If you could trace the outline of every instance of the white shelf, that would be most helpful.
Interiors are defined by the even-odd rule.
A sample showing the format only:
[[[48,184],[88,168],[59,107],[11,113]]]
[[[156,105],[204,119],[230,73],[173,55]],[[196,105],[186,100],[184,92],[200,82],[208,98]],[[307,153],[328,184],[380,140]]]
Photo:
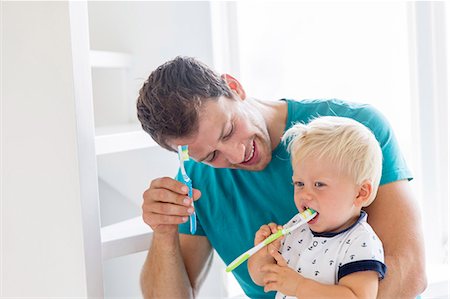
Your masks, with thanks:
[[[95,141],[97,156],[100,155],[120,152],[151,147],[158,146],[156,142],[145,132],[142,129],[139,124],[127,124],[125,125],[95,128],[96,134]]]
[[[102,68],[129,68],[132,62],[131,55],[125,53],[106,51],[102,51],[90,50],[90,59],[91,67]]]
[[[102,251],[102,256],[103,260],[107,260],[113,258],[148,250],[151,244],[152,232],[151,228],[143,222],[142,217],[138,217],[134,218],[104,227],[101,229]]]

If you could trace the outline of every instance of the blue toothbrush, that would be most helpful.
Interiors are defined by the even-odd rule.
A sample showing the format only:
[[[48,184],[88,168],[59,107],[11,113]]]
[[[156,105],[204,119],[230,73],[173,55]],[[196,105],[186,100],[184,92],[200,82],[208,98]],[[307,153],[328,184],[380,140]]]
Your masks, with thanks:
[[[182,174],[183,180],[185,184],[188,188],[189,189],[188,194],[189,198],[193,199],[192,185],[192,181],[191,180],[185,171],[184,162],[189,160],[188,148],[187,144],[182,146],[178,146],[178,153],[180,164],[180,169]],[[196,232],[196,216],[195,209],[194,211],[190,216],[190,233],[193,234]],[[192,207],[194,207],[194,203],[192,200]]]

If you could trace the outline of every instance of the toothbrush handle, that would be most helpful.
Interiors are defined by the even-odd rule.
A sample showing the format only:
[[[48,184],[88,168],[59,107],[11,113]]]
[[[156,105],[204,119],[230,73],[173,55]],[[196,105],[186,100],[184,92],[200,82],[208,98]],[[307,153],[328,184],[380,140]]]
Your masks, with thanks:
[[[271,243],[280,237],[289,233],[299,228],[303,224],[309,221],[316,216],[317,212],[310,208],[309,208],[301,213],[302,218],[299,219],[299,222],[292,226],[287,228],[280,229],[275,233],[271,235],[267,238],[258,244],[254,247],[247,251],[242,254],[226,267],[226,272],[234,271],[233,270],[244,262],[255,253],[265,246]]]
[[[196,214],[194,209],[194,212],[189,216],[190,226],[190,232],[191,234],[195,234],[197,225],[196,224]],[[193,199],[192,182],[188,176],[184,177],[185,184],[188,186],[188,197]],[[192,207],[194,207],[194,202],[192,202]]]
[[[284,231],[285,230],[281,229],[275,233],[271,235],[267,238],[252,248],[242,254],[226,267],[226,272],[228,272],[232,271],[261,249],[274,241],[280,237],[284,235]]]
[[[192,182],[189,177],[185,177],[184,180],[185,185],[188,187],[188,197],[191,198],[193,197],[192,184]]]

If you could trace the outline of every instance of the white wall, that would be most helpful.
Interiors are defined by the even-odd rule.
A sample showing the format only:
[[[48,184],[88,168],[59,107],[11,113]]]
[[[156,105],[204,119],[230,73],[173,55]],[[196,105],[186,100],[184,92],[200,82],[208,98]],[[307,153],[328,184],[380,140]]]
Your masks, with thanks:
[[[80,196],[80,183],[77,147],[77,139],[69,14],[69,5],[65,2],[2,2],[2,48],[1,135],[2,157],[1,177],[2,181],[1,198],[1,296],[6,297],[39,297],[43,298],[68,297],[86,297],[87,293],[84,249],[83,244]]]

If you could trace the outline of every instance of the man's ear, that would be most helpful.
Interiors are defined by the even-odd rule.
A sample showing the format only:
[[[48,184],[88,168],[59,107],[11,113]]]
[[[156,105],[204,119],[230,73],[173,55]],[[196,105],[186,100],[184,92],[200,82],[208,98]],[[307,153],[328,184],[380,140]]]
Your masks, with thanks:
[[[358,192],[358,193],[354,201],[355,206],[364,207],[366,202],[368,201],[373,191],[373,186],[371,181],[369,180],[365,180],[360,186]]]
[[[236,92],[239,97],[243,100],[245,100],[246,96],[245,90],[244,90],[242,86],[237,79],[228,74],[222,74],[221,77],[227,83],[231,90]]]

